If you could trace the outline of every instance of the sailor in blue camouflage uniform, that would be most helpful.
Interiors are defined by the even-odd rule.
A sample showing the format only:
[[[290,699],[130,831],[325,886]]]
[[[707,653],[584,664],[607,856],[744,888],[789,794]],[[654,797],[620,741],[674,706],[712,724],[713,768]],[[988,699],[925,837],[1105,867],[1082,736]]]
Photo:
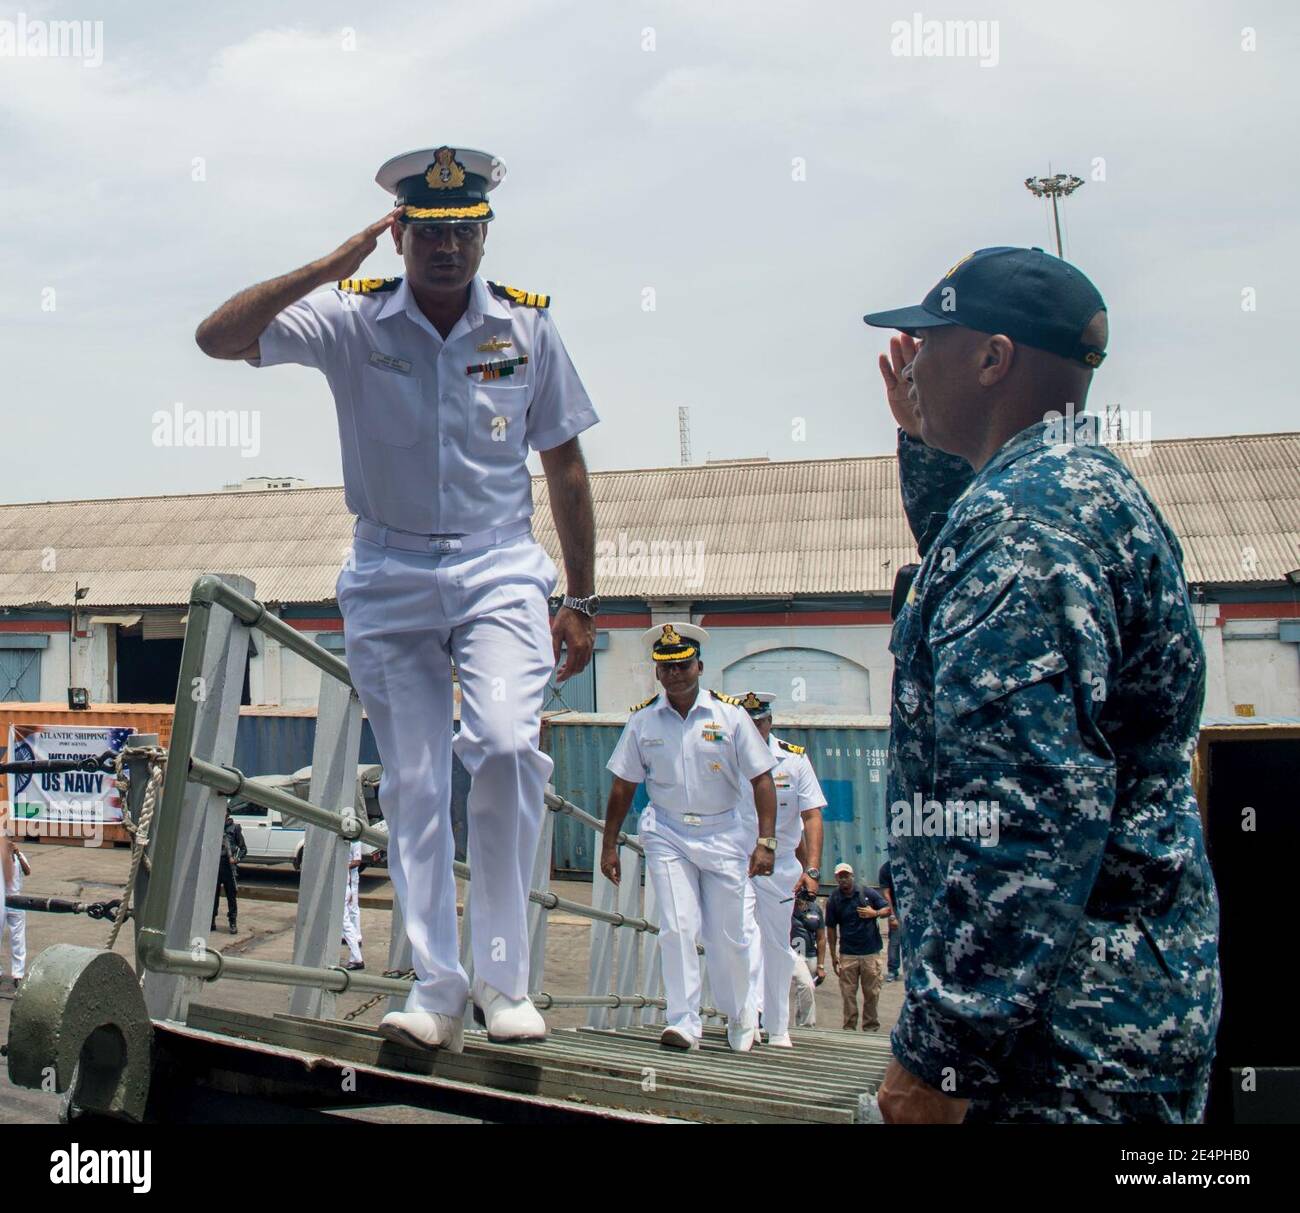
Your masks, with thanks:
[[[1189,771],[1204,696],[1205,660],[1175,536],[1131,473],[1103,444],[1095,419],[1081,412],[1107,339],[1105,303],[1079,270],[1037,249],[991,248],[959,261],[918,307],[868,315],[866,323],[901,330],[880,364],[900,432],[899,467],[904,504],[923,559],[894,624],[891,647],[895,659],[889,781],[890,855],[905,935],[906,992],[878,1102],[887,1121],[1185,1122],[1202,1119],[1221,1001],[1217,952],[1218,904]]]

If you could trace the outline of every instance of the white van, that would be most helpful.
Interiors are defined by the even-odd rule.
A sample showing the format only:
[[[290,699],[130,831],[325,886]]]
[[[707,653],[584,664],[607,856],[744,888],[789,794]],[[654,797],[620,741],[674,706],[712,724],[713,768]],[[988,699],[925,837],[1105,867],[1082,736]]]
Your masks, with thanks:
[[[242,863],[272,864],[291,863],[295,870],[300,870],[305,839],[306,822],[253,803],[242,797],[234,797],[227,808],[243,833],[247,854]],[[358,765],[356,808],[359,814],[365,813],[371,826],[386,832],[386,824],[379,814],[377,789],[383,768],[373,764]],[[291,775],[265,775],[257,778],[304,800],[308,798],[312,768],[305,767]],[[362,842],[362,856],[368,866],[386,866],[386,849]]]

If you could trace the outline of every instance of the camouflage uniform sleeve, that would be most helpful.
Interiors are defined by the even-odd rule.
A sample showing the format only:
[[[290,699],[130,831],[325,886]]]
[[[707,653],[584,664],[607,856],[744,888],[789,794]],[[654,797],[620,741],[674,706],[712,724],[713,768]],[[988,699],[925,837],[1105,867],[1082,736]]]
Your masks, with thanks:
[[[930,1084],[965,1097],[992,1088],[1019,1032],[1042,1018],[1062,971],[1099,868],[1115,800],[1115,762],[1097,723],[1120,647],[1117,613],[1102,561],[1085,542],[1041,522],[1012,519],[984,529],[963,547],[959,561],[926,594],[932,604],[918,622],[933,658],[935,756],[932,791],[945,810],[939,893],[924,927],[892,1045],[902,1064]]]
[[[940,527],[929,524],[932,517],[944,518],[955,501],[968,486],[975,474],[970,464],[961,458],[938,450],[910,437],[900,429],[898,436],[898,469],[903,506],[920,553],[924,556]]]

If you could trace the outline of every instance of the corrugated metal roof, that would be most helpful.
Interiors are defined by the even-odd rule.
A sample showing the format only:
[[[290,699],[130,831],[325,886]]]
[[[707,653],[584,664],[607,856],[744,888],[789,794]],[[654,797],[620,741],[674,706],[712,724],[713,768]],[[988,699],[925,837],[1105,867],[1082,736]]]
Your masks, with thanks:
[[[606,597],[702,599],[889,594],[896,568],[914,558],[914,547],[901,506],[894,456],[781,462],[744,462],[592,473],[599,544],[597,590]],[[331,602],[339,567],[350,544],[351,522],[338,487],[0,505],[0,606],[71,606],[74,582],[91,587],[84,607],[173,605],[186,602],[194,579],[203,572],[240,573],[254,580],[258,598],[271,602]],[[1191,582],[1238,584],[1278,583],[1300,563],[1300,433],[1167,440],[1117,449],[1182,538]],[[534,480],[537,535],[559,567],[563,563],[543,477]]]

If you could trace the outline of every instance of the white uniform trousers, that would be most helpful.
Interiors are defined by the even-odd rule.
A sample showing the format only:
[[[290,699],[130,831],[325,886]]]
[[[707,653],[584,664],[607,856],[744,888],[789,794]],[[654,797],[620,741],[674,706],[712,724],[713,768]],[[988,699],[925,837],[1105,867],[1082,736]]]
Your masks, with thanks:
[[[754,1007],[757,1015],[761,1017],[763,1010],[763,959],[762,940],[757,920],[757,897],[752,879],[747,882],[745,898],[745,927],[748,943],[749,990],[748,1000]]]
[[[25,977],[26,954],[26,912],[4,906],[4,889],[0,888],[0,922],[8,930],[11,961],[11,977],[20,978]],[[12,863],[9,892],[13,894],[20,893],[22,886],[22,873],[16,859]]]
[[[378,798],[389,829],[389,871],[403,909],[417,979],[405,1009],[461,1016],[468,996],[467,975],[459,963],[451,806],[452,748],[473,780],[468,800],[468,858],[473,876],[468,910],[476,976],[511,999],[525,996],[528,984],[527,894],[544,812],[544,789],[554,764],[539,748],[541,706],[553,665],[547,598],[555,586],[557,569],[541,547],[527,534],[485,550],[444,555],[415,553],[354,539],[355,567],[343,569],[337,586],[350,672],[373,729],[383,768]],[[461,727],[453,743],[453,657],[461,691]]]
[[[359,895],[359,885],[360,871],[356,868],[349,868],[345,895],[343,919],[343,936],[348,949],[350,963],[358,963],[363,961]]]
[[[700,1008],[702,981],[697,942],[703,942],[713,998],[719,1010],[732,1021],[755,1022],[755,1011],[749,1000],[748,941],[744,911],[750,850],[745,846],[748,836],[735,809],[703,819],[700,825],[691,825],[650,805],[643,812],[638,830],[656,897],[660,931],[658,939],[665,993],[667,1025],[699,1038],[703,1035]]]
[[[788,1031],[790,989],[796,958],[790,942],[791,924],[795,902],[793,889],[802,872],[802,866],[793,853],[778,854],[773,875],[752,878],[753,908],[757,939],[751,948],[751,996],[762,1011],[763,1028],[770,1035],[783,1035]]]
[[[815,984],[817,962],[815,954],[807,957],[795,951],[795,962],[792,987],[795,1004],[795,1017],[794,1026],[816,1026]]]

